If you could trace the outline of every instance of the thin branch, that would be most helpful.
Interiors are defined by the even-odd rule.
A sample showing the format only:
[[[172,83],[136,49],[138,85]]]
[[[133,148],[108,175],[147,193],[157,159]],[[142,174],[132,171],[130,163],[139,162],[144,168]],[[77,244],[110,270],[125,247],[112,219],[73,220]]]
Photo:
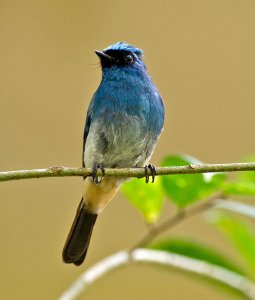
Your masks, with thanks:
[[[92,168],[78,168],[64,167],[58,166],[60,167],[51,167],[44,169],[23,170],[11,171],[0,172],[0,181],[5,181],[36,178],[49,177],[79,176],[92,176]],[[255,162],[248,163],[240,163],[218,164],[202,164],[182,166],[164,167],[156,167],[157,175],[185,174],[202,173],[228,172],[245,171],[255,171]],[[114,177],[134,177],[141,178],[146,176],[144,168],[131,168],[115,169],[105,168],[105,176]],[[98,170],[98,175],[101,176],[103,175],[101,170]]]
[[[160,234],[169,229],[172,228],[188,218],[207,210],[218,204],[217,200],[222,196],[218,194],[185,211],[181,211],[160,225],[151,229],[149,233],[143,238],[129,251],[121,251],[113,255],[106,258],[85,271],[81,277],[77,279],[59,299],[60,300],[73,300],[97,280],[110,272],[133,262],[154,263],[167,265],[178,268],[182,270],[197,273],[212,278],[243,292],[246,296],[249,293],[254,293],[254,297],[248,297],[251,299],[255,299],[255,285],[245,278],[237,274],[229,271],[217,266],[211,265],[207,263],[176,254],[166,253],[165,251],[161,251],[138,249],[147,245]],[[245,279],[245,284],[240,282]],[[240,281],[236,287],[236,281]]]
[[[255,300],[255,283],[243,276],[239,274],[216,265],[207,262],[192,258],[189,258],[182,255],[172,253],[168,253],[164,251],[143,249],[136,249],[130,252],[126,251],[118,252],[104,259],[84,272],[73,284],[73,285],[60,296],[59,300],[72,300],[76,298],[94,282],[106,274],[128,264],[135,263],[152,263],[172,267],[187,272],[198,274],[222,283],[242,293],[250,299]]]
[[[60,296],[59,300],[72,300],[79,296],[79,295],[97,280],[112,270],[119,268],[129,263],[129,253],[125,251],[120,251],[100,261],[85,271],[67,290]]]
[[[239,291],[251,299],[255,300],[255,283],[244,277],[238,274],[218,266],[194,259],[179,255],[157,250],[135,249],[130,252],[126,251],[119,252],[103,260],[87,270],[60,298],[60,300],[73,300],[85,289],[95,281],[112,270],[134,262],[162,264],[174,267],[184,271],[196,273],[221,282]],[[92,176],[92,168],[51,167],[46,169],[23,170],[0,172],[0,181],[6,181],[22,179],[49,177],[78,176]],[[227,172],[242,171],[255,171],[255,163],[208,164],[168,167],[157,167],[157,175],[185,174],[200,173]],[[186,211],[182,211],[158,227],[154,228],[145,238],[141,240],[137,246],[145,246],[161,233],[166,230],[173,227],[183,220],[201,212],[213,206],[216,196],[205,202]],[[146,176],[144,168],[128,168],[124,169],[105,169],[105,176],[120,177],[136,177],[141,178]],[[102,176],[100,169],[97,175]]]
[[[224,202],[222,194],[217,194],[215,195],[214,195],[210,198],[186,210],[182,210],[180,211],[172,217],[166,220],[166,221],[159,225],[151,228],[149,232],[133,247],[132,246],[132,250],[138,248],[144,247],[150,244],[154,239],[167,230],[168,230],[174,227],[183,221],[188,219],[209,209],[215,206],[220,202],[216,201],[221,197]]]

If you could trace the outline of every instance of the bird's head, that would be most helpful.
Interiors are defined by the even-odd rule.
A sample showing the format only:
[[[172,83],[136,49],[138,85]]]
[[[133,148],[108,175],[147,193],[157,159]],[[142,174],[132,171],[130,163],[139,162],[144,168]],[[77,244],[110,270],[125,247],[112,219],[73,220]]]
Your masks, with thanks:
[[[101,65],[103,69],[108,68],[112,68],[133,67],[144,67],[144,64],[142,60],[143,55],[143,51],[131,45],[127,44],[123,42],[118,42],[112,45],[111,45],[102,51],[95,51],[95,52],[100,59]]]

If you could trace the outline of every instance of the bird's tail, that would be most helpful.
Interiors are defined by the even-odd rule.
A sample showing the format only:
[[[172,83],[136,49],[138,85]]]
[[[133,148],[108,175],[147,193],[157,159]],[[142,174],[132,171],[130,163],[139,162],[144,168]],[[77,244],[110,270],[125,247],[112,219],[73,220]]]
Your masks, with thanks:
[[[63,259],[65,263],[72,263],[78,266],[82,264],[86,256],[87,250],[88,249],[94,225],[97,218],[97,214],[94,214],[87,211],[84,201],[82,199],[77,210],[76,215],[71,228],[64,247],[62,255],[63,255]]]

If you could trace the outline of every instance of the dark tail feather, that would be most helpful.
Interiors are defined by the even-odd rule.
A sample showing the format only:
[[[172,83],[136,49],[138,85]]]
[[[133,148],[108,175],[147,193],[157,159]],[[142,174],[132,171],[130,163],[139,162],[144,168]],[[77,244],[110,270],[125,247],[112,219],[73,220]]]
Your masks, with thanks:
[[[86,211],[85,203],[82,198],[79,206],[74,220],[68,236],[63,250],[63,259],[65,263],[72,263],[78,266],[81,265],[85,258],[89,244],[92,232],[95,222],[97,218],[97,214],[93,214]]]

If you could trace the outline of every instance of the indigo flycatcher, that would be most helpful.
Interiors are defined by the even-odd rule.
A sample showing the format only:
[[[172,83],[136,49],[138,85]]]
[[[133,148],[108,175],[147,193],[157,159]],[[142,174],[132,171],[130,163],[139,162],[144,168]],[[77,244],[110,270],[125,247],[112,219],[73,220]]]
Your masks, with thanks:
[[[127,178],[102,177],[100,181],[96,174],[97,168],[112,168],[141,167],[147,164],[153,152],[163,127],[164,119],[164,105],[157,89],[152,81],[142,60],[143,51],[123,42],[118,42],[101,51],[95,51],[100,60],[102,68],[102,80],[89,106],[86,119],[83,141],[83,167],[93,168],[95,176],[84,178],[84,188],[83,195],[63,251],[63,262],[80,265],[85,259],[93,228],[97,217],[112,199],[121,185]],[[155,172],[151,165],[149,167]]]

